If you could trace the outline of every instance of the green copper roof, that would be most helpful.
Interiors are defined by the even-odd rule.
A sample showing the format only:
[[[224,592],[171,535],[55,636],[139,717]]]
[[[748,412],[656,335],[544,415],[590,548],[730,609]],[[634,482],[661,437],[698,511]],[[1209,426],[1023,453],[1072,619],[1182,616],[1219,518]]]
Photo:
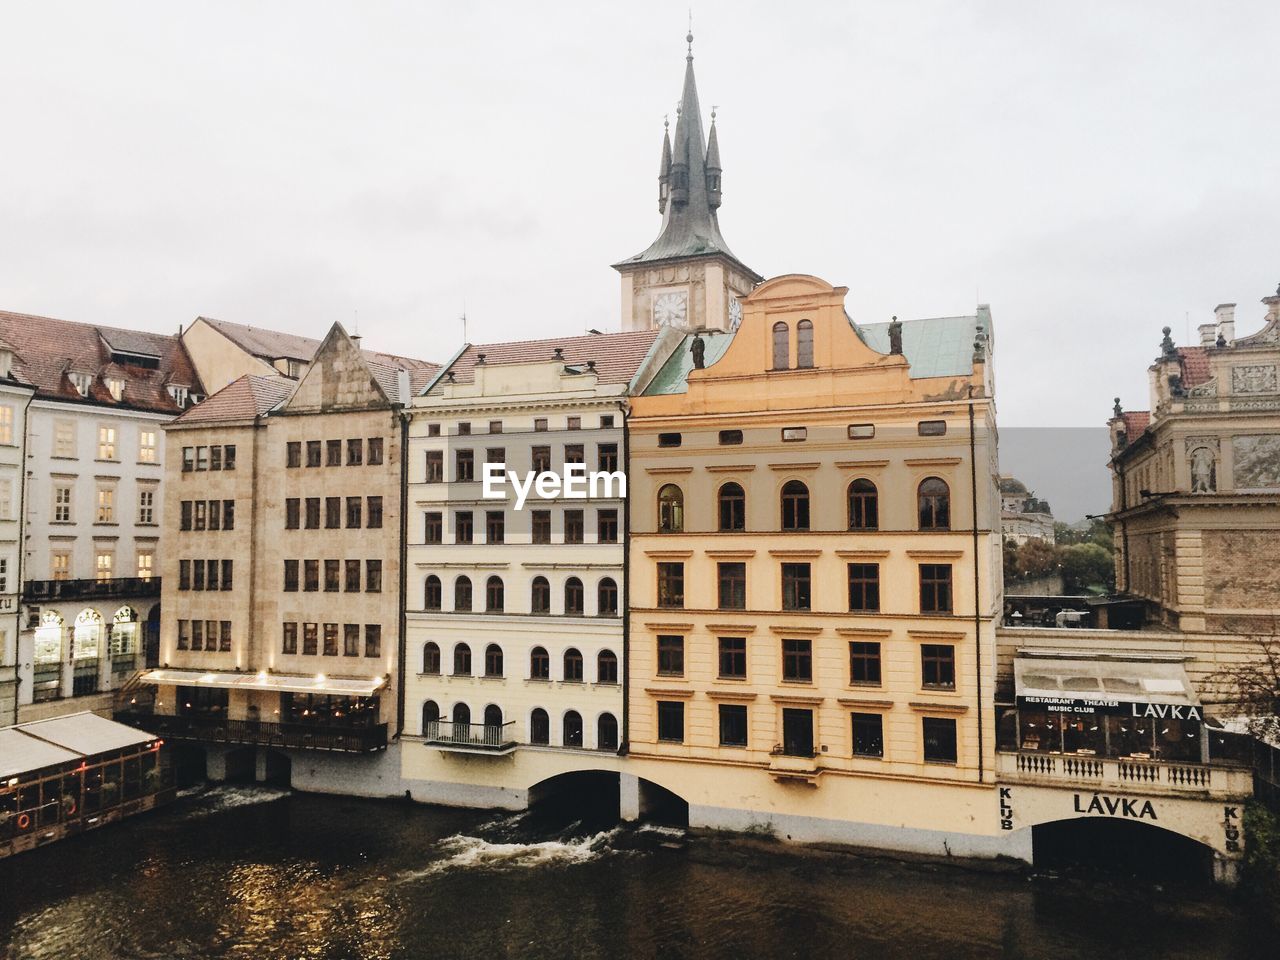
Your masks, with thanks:
[[[651,381],[642,394],[647,396],[673,394],[686,393],[686,381],[689,371],[693,369],[693,359],[690,350],[694,335],[690,334],[685,336],[679,345]],[[710,367],[724,354],[735,334],[709,331],[702,334],[705,347],[704,354],[704,365]]]

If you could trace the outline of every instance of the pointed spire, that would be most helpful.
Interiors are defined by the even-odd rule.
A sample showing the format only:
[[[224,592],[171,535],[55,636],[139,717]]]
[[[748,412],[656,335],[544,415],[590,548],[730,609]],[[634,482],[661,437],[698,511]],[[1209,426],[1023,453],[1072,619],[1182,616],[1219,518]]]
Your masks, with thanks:
[[[718,138],[716,124],[716,108],[712,107],[711,124],[705,162],[708,199],[708,204],[713,211],[721,205],[721,175],[722,171],[719,155]]]
[[[659,201],[658,205],[660,214],[665,212],[670,190],[670,181],[672,158],[672,152],[669,131],[669,120],[664,116],[664,133],[659,178]]]

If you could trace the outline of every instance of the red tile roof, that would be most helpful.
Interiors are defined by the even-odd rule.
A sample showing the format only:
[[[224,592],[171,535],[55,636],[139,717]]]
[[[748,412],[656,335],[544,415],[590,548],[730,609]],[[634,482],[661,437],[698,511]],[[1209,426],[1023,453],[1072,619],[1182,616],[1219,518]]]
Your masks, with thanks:
[[[616,384],[629,382],[639,368],[660,332],[656,330],[584,335],[572,337],[490,344],[471,344],[448,368],[458,383],[474,383],[474,369],[482,353],[485,366],[554,360],[557,347],[565,364],[586,369],[588,361],[594,361],[599,384]]]
[[[1126,442],[1131,443],[1135,440],[1146,430],[1150,423],[1151,416],[1149,411],[1133,411],[1121,413],[1126,430]]]
[[[297,386],[297,382],[282,376],[267,376],[243,375],[201,403],[182,414],[174,423],[181,426],[244,420],[265,414],[286,399]]]
[[[177,336],[126,330],[0,310],[0,338],[12,347],[14,354],[14,377],[34,387],[38,397],[175,414],[183,410],[167,391],[169,384],[184,387],[191,393],[204,392],[186,350]],[[120,353],[158,358],[156,369],[124,361]],[[87,395],[82,395],[71,382],[71,373],[87,374],[92,378]],[[120,400],[114,398],[104,378],[109,377],[125,380]]]
[[[1183,387],[1188,388],[1196,386],[1211,379],[1211,369],[1207,349],[1201,346],[1178,348],[1182,371],[1181,375]]]

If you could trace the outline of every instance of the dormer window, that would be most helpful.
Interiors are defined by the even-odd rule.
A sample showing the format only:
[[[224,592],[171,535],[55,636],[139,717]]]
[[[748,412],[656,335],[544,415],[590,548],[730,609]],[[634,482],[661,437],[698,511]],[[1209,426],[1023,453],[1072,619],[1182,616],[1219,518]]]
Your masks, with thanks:
[[[185,386],[173,385],[169,385],[168,390],[171,397],[177,405],[181,407],[185,406],[187,401],[188,391]]]
[[[71,381],[74,387],[82,397],[87,397],[92,381],[92,375],[80,372],[74,372],[69,375]]]
[[[12,352],[6,349],[0,349],[0,378],[9,378],[12,374],[12,364],[13,356]]]
[[[106,378],[106,384],[114,400],[119,401],[122,399],[125,383],[124,379],[116,377]]]

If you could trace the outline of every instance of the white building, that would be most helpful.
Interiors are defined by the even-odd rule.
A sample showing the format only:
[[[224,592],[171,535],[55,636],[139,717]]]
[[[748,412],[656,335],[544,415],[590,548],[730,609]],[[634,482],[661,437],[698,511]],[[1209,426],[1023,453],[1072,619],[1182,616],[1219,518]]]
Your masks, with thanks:
[[[13,367],[13,350],[9,344],[0,339],[0,726],[17,722],[17,676],[18,638],[20,630],[21,523],[27,411],[35,390],[15,377]]]
[[[1002,476],[1000,480],[1002,534],[1005,540],[1021,545],[1031,540],[1040,540],[1052,545],[1056,539],[1053,516],[1048,502],[1035,496],[1021,481],[1011,476]]]

